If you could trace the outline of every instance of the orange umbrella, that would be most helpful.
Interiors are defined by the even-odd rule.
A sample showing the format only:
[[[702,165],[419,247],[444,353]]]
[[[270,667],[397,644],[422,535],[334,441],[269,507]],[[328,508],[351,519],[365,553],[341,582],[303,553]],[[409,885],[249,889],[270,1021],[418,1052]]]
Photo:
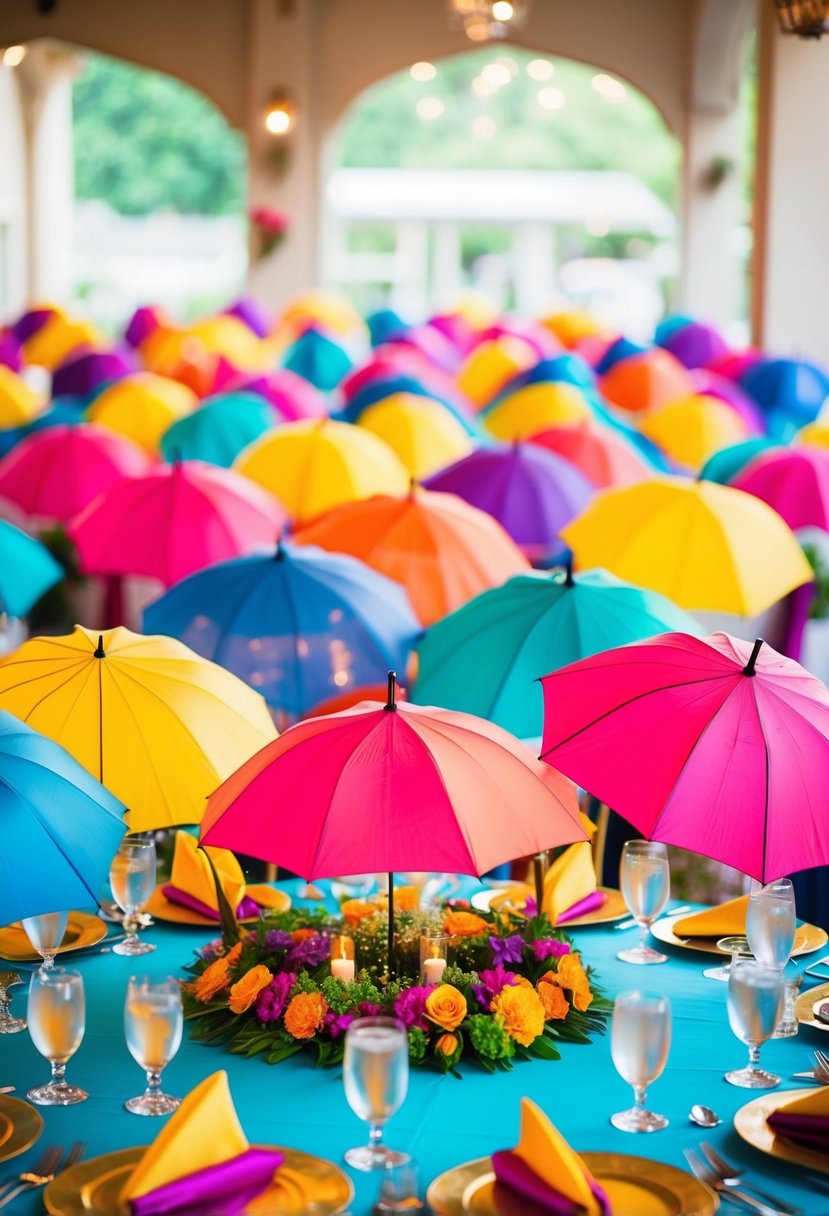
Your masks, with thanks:
[[[508,578],[529,568],[527,561],[499,524],[487,513],[464,502],[455,495],[415,488],[404,498],[377,496],[368,500],[344,504],[297,533],[294,541],[354,555],[376,570],[404,585],[420,623],[428,626],[488,588],[498,586]]]
[[[620,435],[589,420],[567,426],[553,427],[530,437],[530,442],[546,448],[564,457],[577,467],[589,481],[600,488],[632,485],[648,479],[653,475],[653,470],[632,445]]]
[[[613,404],[632,413],[653,409],[693,393],[693,384],[686,370],[675,357],[660,348],[653,348],[641,354],[628,357],[614,364],[600,381],[601,392]]]

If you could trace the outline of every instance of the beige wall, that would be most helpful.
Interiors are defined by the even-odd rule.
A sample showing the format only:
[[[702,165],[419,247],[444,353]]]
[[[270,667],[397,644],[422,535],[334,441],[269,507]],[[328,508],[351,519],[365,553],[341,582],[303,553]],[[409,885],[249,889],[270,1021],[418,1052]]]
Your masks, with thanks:
[[[10,69],[0,66],[0,195],[0,309],[0,316],[13,314],[25,305],[27,293],[26,186],[26,162],[22,112],[18,89],[18,76]]]

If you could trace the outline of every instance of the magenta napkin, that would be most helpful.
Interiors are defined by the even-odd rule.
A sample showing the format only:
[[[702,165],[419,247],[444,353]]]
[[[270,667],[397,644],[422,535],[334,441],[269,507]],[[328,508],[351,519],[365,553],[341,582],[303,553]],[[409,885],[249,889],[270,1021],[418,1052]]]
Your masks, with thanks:
[[[780,1109],[767,1117],[767,1124],[778,1134],[800,1146],[824,1154],[829,1153],[829,1120],[826,1116],[789,1114]]]
[[[553,1216],[577,1216],[585,1210],[549,1186],[512,1150],[501,1150],[492,1154],[493,1168],[498,1182],[531,1203],[538,1212],[549,1213]],[[595,1182],[590,1180],[590,1188],[599,1205],[604,1216],[613,1216],[608,1198]]]
[[[176,903],[218,923],[221,919],[218,912],[185,891],[171,884],[167,884],[162,889],[164,896],[171,902]],[[247,895],[239,903],[235,911],[237,919],[245,919],[258,916],[261,909],[257,902]]]
[[[267,1189],[283,1160],[283,1154],[272,1150],[250,1148],[239,1156],[223,1163],[186,1176],[131,1201],[130,1208],[133,1216],[164,1216],[169,1213],[184,1216],[237,1216],[250,1202]]]
[[[607,901],[607,893],[602,891],[594,891],[565,910],[558,917],[555,924],[562,924],[586,914],[602,906]]]

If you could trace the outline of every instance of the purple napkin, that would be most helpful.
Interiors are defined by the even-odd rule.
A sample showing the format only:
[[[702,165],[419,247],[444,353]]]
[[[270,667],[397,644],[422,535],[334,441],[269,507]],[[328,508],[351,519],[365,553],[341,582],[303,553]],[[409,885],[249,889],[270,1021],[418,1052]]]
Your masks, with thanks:
[[[498,1182],[533,1205],[535,1210],[555,1216],[577,1216],[585,1210],[549,1186],[512,1150],[500,1150],[492,1155],[493,1168]],[[603,1216],[613,1216],[607,1196],[591,1178],[589,1182],[591,1191],[598,1202]]]
[[[607,892],[594,891],[565,910],[557,917],[556,924],[562,924],[586,914],[602,906],[607,901]]]
[[[783,1110],[772,1112],[767,1121],[768,1125],[778,1134],[800,1146],[825,1155],[829,1152],[829,1119],[825,1116],[789,1114]]]
[[[218,912],[183,890],[169,883],[162,888],[162,892],[169,901],[185,907],[219,924],[220,917]],[[237,919],[241,920],[258,916],[260,911],[260,905],[246,894],[237,906],[235,912]]]
[[[190,1216],[236,1216],[250,1202],[268,1188],[283,1160],[283,1154],[272,1150],[251,1148],[230,1160],[183,1177],[131,1201],[130,1208],[133,1216],[163,1216],[167,1213],[181,1213]]]

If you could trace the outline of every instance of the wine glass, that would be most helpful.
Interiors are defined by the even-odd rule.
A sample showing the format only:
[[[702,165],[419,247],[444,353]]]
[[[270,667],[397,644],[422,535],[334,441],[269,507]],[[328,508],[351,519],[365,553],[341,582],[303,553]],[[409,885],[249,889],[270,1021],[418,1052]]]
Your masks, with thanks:
[[[782,971],[765,967],[755,961],[739,960],[732,963],[728,984],[727,1005],[729,1023],[735,1036],[749,1047],[749,1062],[746,1068],[731,1071],[725,1074],[725,1080],[736,1087],[761,1089],[773,1088],[781,1082],[780,1077],[759,1067],[760,1046],[772,1036],[782,1008],[784,983]]]
[[[140,925],[138,916],[153,892],[156,880],[156,851],[154,838],[149,835],[130,835],[123,839],[113,860],[110,870],[110,883],[114,899],[124,914],[123,924],[128,935],[124,941],[112,946],[113,952],[123,955],[134,956],[156,950],[155,944],[139,941],[137,931]]]
[[[671,1040],[671,1012],[669,1000],[664,995],[635,991],[627,991],[620,994],[615,1000],[611,1031],[611,1053],[614,1065],[619,1075],[633,1087],[635,1102],[632,1108],[612,1115],[610,1121],[613,1126],[627,1132],[654,1132],[669,1126],[667,1117],[646,1110],[646,1088],[663,1073],[666,1064]]]
[[[753,957],[747,938],[739,935],[733,935],[718,939],[716,943],[717,949],[729,955],[729,960],[716,967],[704,969],[702,974],[707,978],[727,982],[730,974],[730,967],[737,958],[749,958]]]
[[[44,972],[53,968],[55,956],[61,944],[66,931],[68,916],[67,911],[62,911],[42,914],[25,918],[20,922],[32,945],[43,960],[40,970]]]
[[[394,1018],[369,1017],[353,1021],[347,1029],[343,1070],[345,1096],[354,1113],[370,1124],[370,1139],[368,1145],[350,1149],[344,1155],[346,1162],[354,1168],[365,1171],[407,1163],[410,1155],[389,1149],[382,1141],[382,1126],[401,1106],[407,1094],[409,1070],[408,1039],[404,1025]]]
[[[69,1105],[85,1101],[89,1096],[83,1089],[67,1084],[64,1078],[66,1062],[75,1054],[83,1038],[85,1027],[85,1001],[82,977],[78,972],[59,967],[44,971],[40,969],[33,974],[30,985],[27,1011],[29,1033],[36,1049],[52,1064],[52,1076],[49,1082],[30,1090],[26,1096],[31,1102],[41,1105]]]
[[[649,926],[665,907],[670,893],[670,874],[666,845],[656,842],[636,840],[624,843],[620,866],[620,888],[627,907],[640,927],[640,940],[636,947],[616,953],[620,960],[637,964],[653,964],[667,962],[667,956],[646,945]]]
[[[746,921],[746,934],[752,954],[762,966],[782,972],[790,957],[794,942],[796,928],[794,891],[791,879],[781,879],[764,886],[750,895]]]
[[[11,996],[8,990],[14,985],[22,982],[20,976],[14,971],[0,972],[0,1034],[7,1034],[18,1033],[26,1029],[26,1021],[11,1014],[10,1010]]]
[[[181,994],[178,982],[170,977],[160,980],[144,976],[132,976],[128,982],[124,1011],[124,1019],[126,1042],[131,1055],[146,1072],[147,1086],[144,1094],[125,1101],[125,1108],[132,1113],[151,1116],[168,1114],[180,1105],[182,1099],[163,1093],[160,1087],[162,1070],[177,1053],[181,1042],[183,1021]]]

